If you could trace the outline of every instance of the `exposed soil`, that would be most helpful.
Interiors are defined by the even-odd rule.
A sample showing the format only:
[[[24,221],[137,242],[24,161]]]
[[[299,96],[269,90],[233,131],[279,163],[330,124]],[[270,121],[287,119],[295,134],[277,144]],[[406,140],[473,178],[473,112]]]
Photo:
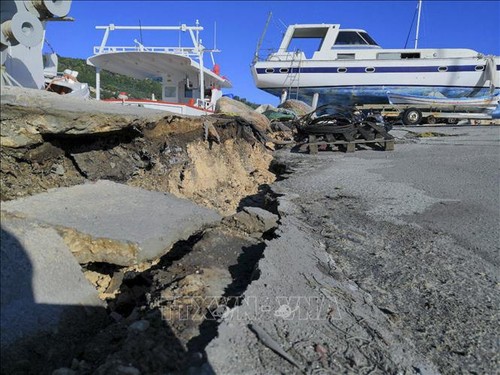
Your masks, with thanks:
[[[108,312],[115,321],[86,343],[81,353],[76,359],[81,365],[75,369],[80,374],[100,373],[105,374],[118,370],[120,366],[130,364],[144,374],[162,374],[166,371],[182,373],[190,369],[204,366],[204,348],[217,333],[218,320],[224,312],[217,309],[225,295],[231,296],[232,303],[239,303],[236,297],[244,291],[254,275],[255,265],[262,255],[265,246],[262,240],[246,237],[225,226],[210,229],[176,245],[159,263],[144,271],[125,271],[123,279],[115,298],[108,298]],[[229,301],[224,300],[228,308],[232,307]]]
[[[51,188],[80,184],[88,180],[108,179],[116,182],[125,183],[151,190],[170,192],[226,214],[235,212],[242,198],[257,193],[260,186],[274,182],[275,176],[268,170],[272,157],[260,140],[261,135],[248,123],[241,118],[224,118],[190,119],[178,117],[167,117],[142,128],[125,128],[120,131],[87,135],[69,136],[55,135],[45,136],[45,142],[33,148],[14,148],[2,147],[0,176],[2,180],[1,191],[1,200],[8,200],[45,191]],[[204,136],[203,122],[208,122],[216,132],[218,139]]]
[[[108,321],[97,325],[101,327],[100,333],[69,337],[54,332],[16,349],[30,357],[29,361],[11,361],[2,365],[2,373],[25,374],[57,373],[66,374],[146,374],[183,373],[191,367],[200,369],[205,366],[204,347],[216,334],[218,321],[223,311],[212,311],[225,295],[232,297],[223,300],[228,307],[238,303],[238,298],[255,275],[255,266],[265,247],[264,239],[272,233],[246,232],[232,220],[228,220],[180,242],[163,257],[151,263],[125,268],[104,263],[83,265],[84,275],[92,282],[107,305]],[[273,209],[274,199],[268,185],[275,180],[275,174],[270,171],[272,156],[265,146],[265,136],[242,118],[216,116],[197,119],[169,116],[142,126],[125,126],[120,130],[100,133],[71,135],[52,134],[43,136],[43,143],[26,147],[2,147],[0,176],[2,180],[1,200],[8,200],[45,191],[51,188],[67,186],[103,179],[124,183],[150,190],[169,192],[229,215],[246,206],[255,206]]]

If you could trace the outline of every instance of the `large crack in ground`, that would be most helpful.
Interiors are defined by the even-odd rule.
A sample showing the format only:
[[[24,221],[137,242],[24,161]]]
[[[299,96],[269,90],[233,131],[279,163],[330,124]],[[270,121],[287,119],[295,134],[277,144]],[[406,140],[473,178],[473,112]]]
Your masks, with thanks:
[[[120,267],[105,263],[93,263],[84,265],[85,276],[99,289],[101,297],[106,300],[108,321],[95,336],[83,337],[76,343],[73,338],[52,334],[50,354],[42,341],[30,346],[29,351],[41,354],[33,357],[29,363],[15,363],[3,368],[7,373],[51,373],[53,369],[69,371],[73,374],[115,374],[131,373],[154,374],[175,373],[213,373],[205,355],[205,347],[217,334],[217,328],[225,312],[240,304],[247,286],[259,276],[256,266],[266,247],[265,241],[274,238],[278,217],[263,208],[273,209],[274,200],[265,188],[260,198],[252,197],[252,202],[266,202],[270,206],[245,208],[237,213],[226,217],[219,223],[176,243],[168,253],[155,262],[129,267]],[[67,356],[67,351],[63,348],[72,345],[73,358]]]
[[[49,373],[60,366],[61,373],[74,374],[252,373],[336,373],[383,374],[460,373],[494,373],[496,334],[491,328],[497,321],[494,270],[479,258],[471,257],[456,240],[442,233],[403,223],[375,219],[366,213],[369,203],[332,185],[327,193],[310,188],[308,173],[327,164],[311,156],[270,158],[261,145],[232,139],[236,128],[229,126],[221,135],[227,139],[221,144],[207,144],[199,139],[199,132],[188,129],[180,135],[163,137],[168,127],[151,126],[142,137],[123,133],[123,138],[89,138],[86,145],[55,138],[33,150],[31,156],[1,166],[11,194],[22,184],[22,194],[31,193],[26,177],[35,171],[37,190],[77,183],[86,178],[102,178],[101,173],[119,173],[115,177],[122,182],[155,190],[170,191],[228,214],[221,222],[175,244],[169,252],[155,262],[131,267],[120,267],[102,263],[84,264],[85,273],[107,302],[108,320],[100,333],[76,341],[66,337],[56,343],[54,334],[49,349],[39,342],[29,363],[15,363],[6,373]],[[277,314],[284,305],[277,305],[265,313],[249,314],[249,300],[253,298],[319,297],[331,304],[317,306],[309,302],[307,313],[322,313],[321,318],[304,322],[279,318]],[[279,343],[294,362],[289,361],[264,346],[248,328],[248,323],[259,326]],[[293,183],[285,188],[269,183],[306,175],[306,183],[297,191]],[[279,215],[280,225],[266,223],[266,213],[258,207]],[[231,313],[242,310],[245,320],[231,320]],[[73,345],[71,358],[66,356],[66,345]],[[117,166],[110,157],[128,162]],[[203,185],[208,180],[216,182],[206,190]],[[461,297],[465,292],[475,296],[469,300]],[[48,187],[41,183],[49,176]],[[94,161],[90,156],[100,154]]]
[[[117,367],[131,363],[143,373],[151,374],[162,373],[166,370],[183,373],[187,371],[210,371],[204,351],[206,346],[217,334],[217,326],[225,311],[241,303],[242,295],[249,283],[257,277],[256,266],[265,248],[264,238],[272,238],[275,228],[262,228],[265,232],[246,233],[233,225],[230,216],[219,225],[208,229],[176,244],[171,251],[150,268],[143,271],[125,271],[116,297],[108,299],[108,312],[115,321],[86,344],[83,353],[77,360],[84,363],[91,372],[106,374],[115,371]],[[146,352],[152,348],[157,352],[153,359]],[[267,193],[265,198],[253,201],[270,201]],[[80,374],[90,373],[80,367]],[[109,266],[103,265],[103,271]]]
[[[45,337],[15,348],[15,352],[30,355],[30,361],[16,361],[2,364],[2,371],[9,373],[51,373],[55,368],[73,374],[98,374],[129,373],[158,374],[210,370],[204,351],[205,346],[217,335],[217,327],[224,311],[239,304],[247,285],[259,275],[255,267],[264,252],[266,239],[272,238],[279,218],[268,211],[276,212],[276,199],[269,186],[276,176],[269,166],[272,156],[256,138],[255,130],[243,119],[225,119],[216,127],[220,137],[217,143],[204,141],[199,120],[172,117],[150,124],[138,130],[134,127],[107,133],[72,136],[44,136],[42,144],[26,149],[2,149],[2,200],[33,194],[53,187],[70,186],[92,180],[107,179],[151,190],[167,191],[217,210],[226,216],[221,222],[177,243],[162,257],[151,263],[122,267],[107,263],[82,264],[84,273],[107,303],[108,320],[97,334],[75,338],[52,332]]]

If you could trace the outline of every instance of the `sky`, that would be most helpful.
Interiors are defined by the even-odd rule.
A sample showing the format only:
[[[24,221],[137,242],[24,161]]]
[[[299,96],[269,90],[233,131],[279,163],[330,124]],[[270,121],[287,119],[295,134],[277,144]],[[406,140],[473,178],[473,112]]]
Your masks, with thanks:
[[[261,49],[277,48],[287,25],[302,23],[334,23],[346,28],[364,29],[384,48],[403,48],[408,38],[407,47],[414,48],[415,26],[414,18],[417,4],[417,0],[387,1],[208,1],[99,1],[73,0],[69,16],[74,18],[75,22],[48,22],[46,39],[57,54],[64,57],[85,58],[93,55],[93,47],[100,45],[104,32],[94,27],[112,24],[123,26],[175,26],[183,24],[193,27],[197,19],[204,28],[200,35],[206,48],[214,48],[214,34],[216,34],[216,46],[222,52],[215,54],[215,60],[221,67],[221,74],[229,78],[234,87],[224,91],[256,103],[278,104],[279,99],[256,88],[250,72],[250,65],[270,11],[272,15]],[[500,0],[478,1],[463,0],[455,1],[423,0],[418,48],[469,48],[485,54],[500,55]],[[108,45],[123,46],[134,46],[133,39],[139,39],[146,46],[177,46],[180,38],[183,44],[187,44],[186,33],[182,35],[176,31],[162,32],[116,31],[111,34]],[[204,61],[211,61],[208,55]]]

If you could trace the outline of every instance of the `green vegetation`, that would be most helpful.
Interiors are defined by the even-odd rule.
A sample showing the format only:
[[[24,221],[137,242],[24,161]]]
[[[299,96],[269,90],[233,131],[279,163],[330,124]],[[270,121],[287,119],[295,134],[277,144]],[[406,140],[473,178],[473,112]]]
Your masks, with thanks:
[[[154,94],[156,98],[161,98],[161,83],[148,79],[140,80],[117,74],[105,71],[101,71],[101,98],[105,99],[110,98],[116,98],[119,92],[126,92],[130,98],[140,98],[144,99],[151,98],[151,94]],[[58,71],[62,72],[66,69],[74,70],[79,72],[78,81],[88,83],[90,87],[95,87],[95,68],[86,64],[85,60],[81,59],[62,57],[58,57]],[[95,92],[90,94],[95,97]]]
[[[241,102],[245,104],[254,109],[255,109],[260,105],[255,103],[247,101],[246,98],[241,98],[238,96],[233,96],[233,99]]]

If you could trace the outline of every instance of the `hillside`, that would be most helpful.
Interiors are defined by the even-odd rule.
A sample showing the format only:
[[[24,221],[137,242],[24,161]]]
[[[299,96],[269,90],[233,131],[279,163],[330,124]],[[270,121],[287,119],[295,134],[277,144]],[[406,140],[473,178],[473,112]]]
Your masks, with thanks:
[[[101,98],[115,98],[119,92],[127,92],[130,98],[151,98],[153,92],[156,98],[161,98],[161,83],[149,79],[141,80],[131,78],[126,76],[105,71],[101,71]],[[90,87],[95,87],[95,68],[86,64],[86,60],[82,59],[63,57],[59,57],[59,63],[58,71],[62,72],[66,69],[74,70],[79,72],[78,81],[88,83]],[[96,93],[91,93],[93,97]]]

